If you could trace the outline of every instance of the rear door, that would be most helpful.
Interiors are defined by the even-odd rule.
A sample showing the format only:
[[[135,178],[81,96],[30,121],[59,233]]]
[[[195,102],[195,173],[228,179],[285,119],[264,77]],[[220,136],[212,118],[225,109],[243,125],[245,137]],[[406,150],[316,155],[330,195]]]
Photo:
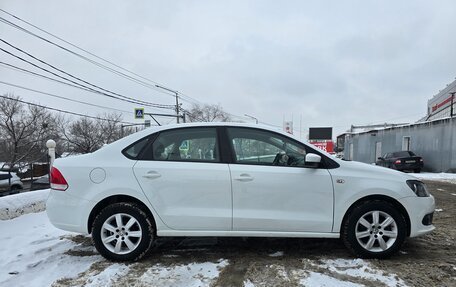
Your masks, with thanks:
[[[191,127],[164,131],[159,134],[143,155],[144,160],[139,160],[134,167],[135,175],[147,197],[165,224],[172,229],[183,230],[231,230],[232,209],[231,184],[228,164],[221,163],[218,145],[217,127]]]

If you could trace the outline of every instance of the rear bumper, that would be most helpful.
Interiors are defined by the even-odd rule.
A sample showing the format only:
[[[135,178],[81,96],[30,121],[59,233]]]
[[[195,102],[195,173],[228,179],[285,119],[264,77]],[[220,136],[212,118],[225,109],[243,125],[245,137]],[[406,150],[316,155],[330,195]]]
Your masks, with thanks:
[[[51,223],[56,227],[63,230],[86,234],[88,233],[87,226],[87,222],[88,216],[85,208],[90,205],[90,201],[79,198],[69,195],[69,193],[65,191],[57,191],[52,189],[46,203],[46,207],[47,215]]]
[[[435,228],[435,226],[426,221],[427,217],[434,212],[435,206],[435,201],[433,196],[427,197],[418,197],[415,196],[403,198],[399,200],[401,204],[405,207],[409,215],[410,221],[410,237],[414,237],[423,235],[432,232]]]
[[[409,164],[406,163],[402,164],[393,164],[394,168],[398,170],[409,170],[422,169],[423,167],[423,163],[411,163]]]

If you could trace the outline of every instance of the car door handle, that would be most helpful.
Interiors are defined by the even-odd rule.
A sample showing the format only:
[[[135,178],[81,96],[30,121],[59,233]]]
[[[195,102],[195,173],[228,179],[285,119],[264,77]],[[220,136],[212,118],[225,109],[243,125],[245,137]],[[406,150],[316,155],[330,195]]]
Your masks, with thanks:
[[[150,171],[148,172],[144,175],[143,176],[144,178],[151,179],[155,179],[161,177],[161,176],[162,175],[157,172],[153,171]]]
[[[243,182],[253,181],[254,179],[253,177],[248,174],[241,174],[239,177],[235,178],[235,180]]]

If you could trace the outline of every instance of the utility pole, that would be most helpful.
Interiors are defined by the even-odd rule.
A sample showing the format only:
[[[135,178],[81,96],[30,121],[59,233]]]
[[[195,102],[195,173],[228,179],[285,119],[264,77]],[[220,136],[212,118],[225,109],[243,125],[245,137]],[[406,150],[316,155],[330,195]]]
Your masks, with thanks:
[[[180,123],[179,114],[179,112],[178,91],[172,90],[170,89],[156,84],[155,87],[160,88],[164,90],[168,91],[175,94],[176,106],[175,108],[176,114],[177,123]]]

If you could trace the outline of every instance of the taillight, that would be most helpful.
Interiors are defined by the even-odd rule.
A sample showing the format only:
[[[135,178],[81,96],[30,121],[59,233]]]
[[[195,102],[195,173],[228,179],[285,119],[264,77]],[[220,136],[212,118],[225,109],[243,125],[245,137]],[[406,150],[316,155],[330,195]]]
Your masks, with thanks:
[[[401,160],[397,160],[393,163],[396,164],[401,164]]]
[[[51,189],[65,191],[69,187],[67,182],[61,173],[57,168],[53,167],[52,166],[50,177],[50,183]]]

